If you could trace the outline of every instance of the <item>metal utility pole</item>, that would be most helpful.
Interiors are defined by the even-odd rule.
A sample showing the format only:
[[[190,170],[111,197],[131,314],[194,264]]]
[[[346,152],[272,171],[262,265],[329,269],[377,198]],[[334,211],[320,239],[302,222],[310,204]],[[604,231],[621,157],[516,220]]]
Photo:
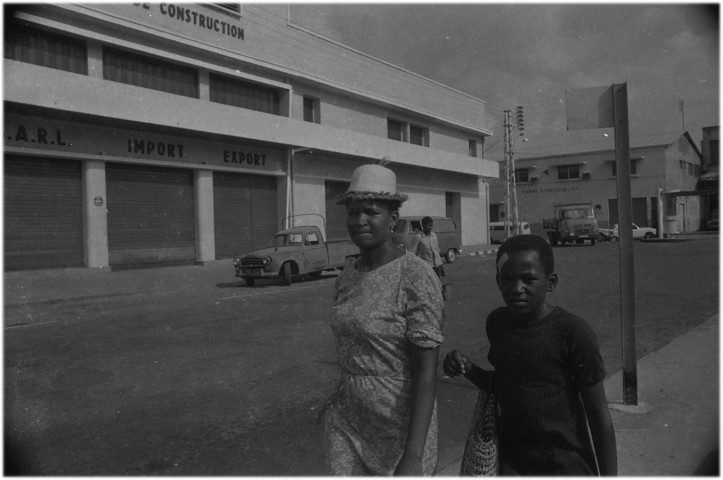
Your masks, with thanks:
[[[504,147],[505,169],[505,209],[506,213],[505,220],[505,239],[510,238],[510,221],[512,225],[516,230],[515,224],[519,223],[517,217],[516,184],[515,185],[514,162],[512,152],[511,127],[511,110],[504,110]]]
[[[629,138],[627,83],[613,84],[613,102],[617,180],[619,231],[621,312],[621,338],[623,358],[623,393],[625,405],[638,405],[635,324],[635,300],[634,263],[632,229],[631,168]]]
[[[681,98],[681,100],[679,100],[679,108],[681,112],[682,120],[682,129],[684,133],[685,131],[685,127],[684,106],[684,102]]]

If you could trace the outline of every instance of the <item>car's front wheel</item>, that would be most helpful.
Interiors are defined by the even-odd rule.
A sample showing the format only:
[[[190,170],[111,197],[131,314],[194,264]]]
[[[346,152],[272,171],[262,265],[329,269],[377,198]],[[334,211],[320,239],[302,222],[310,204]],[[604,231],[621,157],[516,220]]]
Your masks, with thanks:
[[[283,280],[285,285],[291,285],[292,281],[292,269],[291,264],[290,262],[286,262],[282,267],[282,272]]]
[[[245,284],[250,287],[252,287],[255,285],[255,281],[256,279],[252,277],[246,277],[245,279],[244,277]]]
[[[649,239],[654,237],[654,234],[651,232],[647,232],[644,236],[645,239]]]
[[[447,262],[448,263],[450,264],[454,263],[456,256],[454,249],[448,249],[445,254],[445,258]]]

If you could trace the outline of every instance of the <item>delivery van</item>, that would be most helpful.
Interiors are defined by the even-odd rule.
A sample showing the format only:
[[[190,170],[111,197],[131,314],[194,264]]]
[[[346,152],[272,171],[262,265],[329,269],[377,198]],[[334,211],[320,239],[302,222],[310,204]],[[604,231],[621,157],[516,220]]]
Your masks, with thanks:
[[[506,222],[490,222],[490,243],[503,243],[505,239],[506,227],[505,229]],[[520,234],[530,234],[531,232],[530,226],[528,222],[520,222]],[[510,236],[514,235],[514,228],[512,224],[508,223],[510,231]]]
[[[456,255],[462,254],[461,237],[461,233],[455,221],[451,218],[430,216],[434,221],[433,231],[437,237],[440,249],[440,253],[445,259],[447,263],[453,263]],[[412,217],[401,217],[395,227],[393,234],[395,243],[409,251],[416,252],[417,244],[421,236],[422,228],[421,221],[424,216],[416,216]]]

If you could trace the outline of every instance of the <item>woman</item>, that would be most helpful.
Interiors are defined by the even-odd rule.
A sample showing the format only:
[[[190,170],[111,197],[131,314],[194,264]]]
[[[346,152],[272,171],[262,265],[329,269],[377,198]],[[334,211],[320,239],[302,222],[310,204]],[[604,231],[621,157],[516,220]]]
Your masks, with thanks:
[[[443,339],[443,303],[439,279],[425,262],[393,244],[392,230],[398,219],[400,206],[408,197],[396,192],[396,177],[392,171],[379,165],[365,165],[355,169],[349,189],[338,201],[346,205],[348,233],[359,249],[360,257],[342,271],[336,282],[331,327],[335,336],[338,361],[341,368],[341,377],[325,418],[325,442],[327,462],[331,475],[433,475],[437,461],[436,372],[439,348]]]

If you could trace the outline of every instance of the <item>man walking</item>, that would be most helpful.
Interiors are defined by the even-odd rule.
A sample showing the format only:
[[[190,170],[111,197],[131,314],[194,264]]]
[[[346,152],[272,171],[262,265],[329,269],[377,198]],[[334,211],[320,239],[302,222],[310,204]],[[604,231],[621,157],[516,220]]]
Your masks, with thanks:
[[[443,267],[443,261],[441,257],[437,236],[433,231],[434,222],[431,217],[425,216],[422,220],[422,231],[416,249],[416,255],[430,264],[442,282],[442,291],[443,297],[446,301],[446,283],[442,277],[446,276]]]

